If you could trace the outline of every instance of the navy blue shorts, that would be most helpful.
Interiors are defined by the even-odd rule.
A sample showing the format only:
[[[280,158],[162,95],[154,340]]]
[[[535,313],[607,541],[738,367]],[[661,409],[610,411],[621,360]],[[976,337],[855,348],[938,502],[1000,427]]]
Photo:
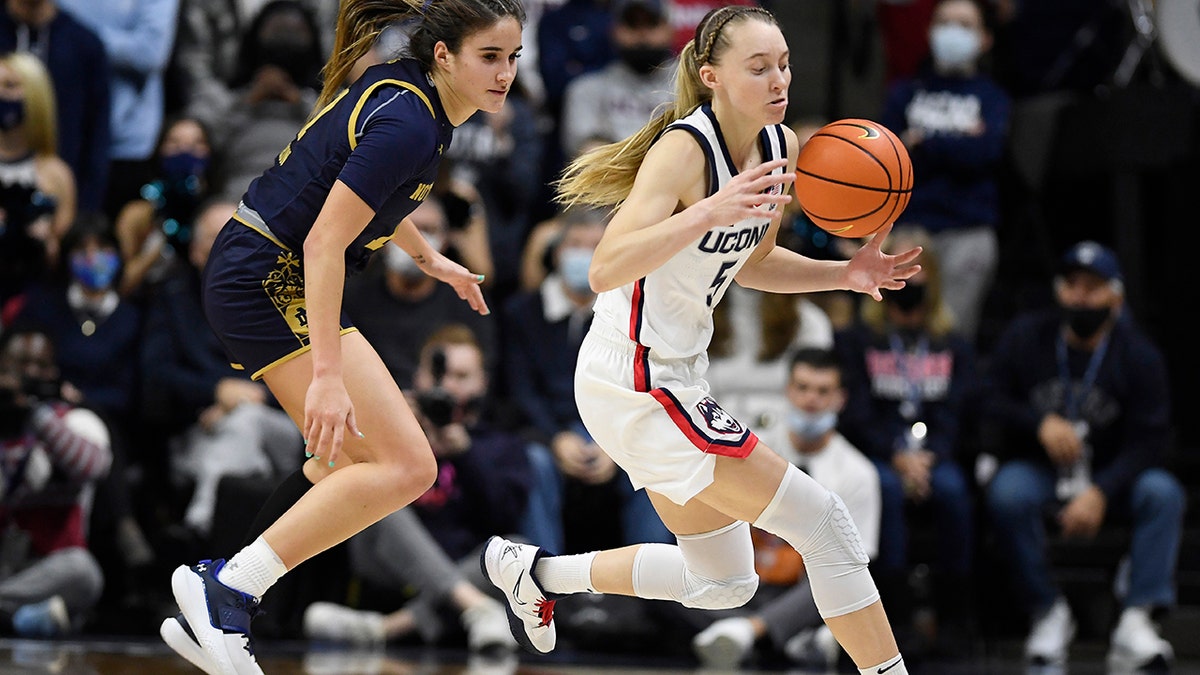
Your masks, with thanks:
[[[305,352],[310,348],[305,302],[302,258],[270,236],[235,218],[224,226],[215,240],[203,271],[203,306],[208,321],[222,343],[233,366],[251,373],[253,379],[259,380],[264,372]],[[341,319],[342,334],[355,330],[343,312]]]

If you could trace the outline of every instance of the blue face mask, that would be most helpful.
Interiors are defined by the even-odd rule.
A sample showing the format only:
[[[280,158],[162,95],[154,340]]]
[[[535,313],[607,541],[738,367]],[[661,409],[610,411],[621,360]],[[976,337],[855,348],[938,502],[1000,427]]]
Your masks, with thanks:
[[[209,157],[201,156],[188,152],[184,152],[161,156],[161,170],[165,181],[171,184],[186,183],[190,177],[200,178],[208,167]]]
[[[960,71],[973,64],[980,53],[981,43],[978,33],[961,25],[953,24],[941,24],[931,29],[930,46],[935,66],[939,71]]]
[[[73,278],[86,288],[93,291],[104,290],[110,288],[120,268],[120,257],[115,251],[100,251],[90,255],[80,252],[71,255],[70,267]]]
[[[575,293],[584,294],[592,294],[588,276],[593,253],[592,249],[580,248],[566,248],[561,251],[559,267],[559,272],[568,288]]]
[[[25,119],[25,103],[23,99],[0,99],[0,131],[9,131],[22,125]]]
[[[791,408],[788,413],[787,420],[789,430],[804,440],[809,441],[815,440],[835,427],[837,423],[837,413],[831,410],[818,413],[812,413],[796,408]]]

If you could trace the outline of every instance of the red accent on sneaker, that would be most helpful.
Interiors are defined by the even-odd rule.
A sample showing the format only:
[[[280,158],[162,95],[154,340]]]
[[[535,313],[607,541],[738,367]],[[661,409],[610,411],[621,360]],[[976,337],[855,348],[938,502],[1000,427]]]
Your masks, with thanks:
[[[537,627],[544,627],[549,625],[553,619],[553,612],[556,601],[543,598],[538,600],[535,606],[541,621]]]

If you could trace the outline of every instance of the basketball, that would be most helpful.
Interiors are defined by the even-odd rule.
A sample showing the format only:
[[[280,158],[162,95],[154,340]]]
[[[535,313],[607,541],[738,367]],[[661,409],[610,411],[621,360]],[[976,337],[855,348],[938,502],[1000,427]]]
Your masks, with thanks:
[[[913,183],[913,170],[907,150],[897,136],[881,124],[867,119],[843,119],[823,126],[803,145],[797,159],[795,190],[797,201],[804,212],[819,228],[839,237],[856,238],[870,235],[898,218],[909,202]]]

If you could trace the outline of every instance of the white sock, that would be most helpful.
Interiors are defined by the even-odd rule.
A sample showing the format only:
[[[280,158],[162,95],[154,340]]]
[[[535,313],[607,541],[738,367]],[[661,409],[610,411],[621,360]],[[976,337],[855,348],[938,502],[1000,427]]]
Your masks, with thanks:
[[[260,536],[255,541],[238,552],[217,574],[218,581],[233,589],[261,598],[270,587],[288,571],[285,565],[264,539]]]
[[[859,669],[860,675],[908,675],[908,672],[903,661],[902,655],[898,655],[878,665],[868,668]]]
[[[596,593],[591,582],[591,568],[596,552],[582,554],[555,556],[544,556],[538,562],[534,571],[537,580],[545,592],[558,594],[571,594],[583,592]]]

